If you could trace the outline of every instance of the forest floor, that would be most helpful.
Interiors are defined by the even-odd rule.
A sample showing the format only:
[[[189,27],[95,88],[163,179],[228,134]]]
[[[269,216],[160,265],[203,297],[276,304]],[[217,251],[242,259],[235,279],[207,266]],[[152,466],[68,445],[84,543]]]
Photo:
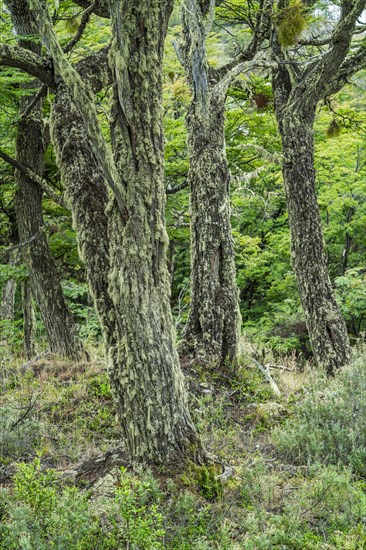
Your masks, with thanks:
[[[185,471],[169,476],[162,470],[133,472],[129,469],[117,422],[104,361],[98,350],[92,350],[92,362],[75,364],[47,355],[27,364],[19,358],[2,367],[0,409],[0,549],[8,549],[136,549],[329,549],[366,549],[366,484],[361,467],[346,458],[356,451],[357,464],[363,464],[363,442],[359,441],[349,454],[343,430],[350,429],[347,407],[350,400],[339,393],[336,402],[326,394],[329,384],[308,367],[299,370],[293,358],[270,362],[275,366],[271,371],[281,391],[281,397],[276,397],[260,371],[248,361],[235,373],[197,365],[183,367],[189,383],[192,411],[205,446],[216,462],[206,468],[188,464]],[[336,416],[339,400],[344,405],[341,411],[327,432],[321,432],[327,421],[324,415],[315,426],[314,419],[322,407]],[[357,379],[358,387],[366,382],[357,369],[349,376]],[[356,403],[356,409],[364,416],[363,403]],[[332,453],[336,447],[338,454],[335,460]],[[223,470],[231,475],[219,477]]]

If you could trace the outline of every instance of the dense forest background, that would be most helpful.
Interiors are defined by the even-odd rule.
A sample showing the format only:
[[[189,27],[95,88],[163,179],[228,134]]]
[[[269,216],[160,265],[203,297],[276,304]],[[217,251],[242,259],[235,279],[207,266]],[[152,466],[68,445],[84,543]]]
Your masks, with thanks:
[[[235,242],[237,276],[244,335],[257,346],[269,348],[280,353],[295,353],[301,358],[310,359],[311,352],[290,260],[290,245],[285,196],[281,171],[281,143],[273,111],[273,98],[269,73],[256,72],[240,79],[229,91],[226,107],[226,134],[227,156],[232,177],[231,184],[232,223]],[[318,108],[315,127],[317,186],[330,274],[351,338],[355,341],[363,336],[366,321],[365,312],[366,303],[364,279],[365,253],[365,193],[363,184],[365,173],[365,131],[363,114],[365,78],[361,71],[351,84]],[[190,94],[183,70],[172,45],[181,33],[178,5],[170,21],[164,60],[164,112],[167,207],[166,217],[170,241],[169,254],[172,294],[172,306],[178,332],[182,330],[188,314],[190,260],[188,166],[185,119],[190,101]],[[78,255],[77,240],[70,213],[45,196],[43,203],[46,234],[61,277],[64,293],[77,322],[82,337],[98,344],[100,340],[100,330],[88,292],[83,264]],[[22,349],[22,325],[21,284],[28,276],[19,256],[14,264],[8,261],[7,249],[13,241],[15,232],[13,167],[3,160],[1,194],[1,239],[3,250],[0,269],[1,286],[11,279],[17,282],[15,298],[14,320],[1,319],[2,334],[7,333],[10,346],[3,353],[13,353]],[[28,81],[24,74],[10,69],[1,71],[1,150],[13,158],[17,128],[19,97],[26,92],[20,90],[22,84]],[[225,17],[218,17],[209,39],[209,59],[213,66],[221,66],[234,54],[239,42],[247,39],[241,23],[233,23]],[[99,19],[92,19],[73,55],[73,60],[108,43],[108,26]],[[46,178],[61,195],[63,191],[53,151],[50,145],[46,153]],[[60,36],[66,44],[79,24],[77,16],[69,15],[59,25]],[[37,339],[40,351],[46,341],[41,319],[37,314]],[[100,119],[107,129],[106,111],[103,105],[108,99],[104,91],[98,105]],[[47,117],[48,101],[43,115]]]
[[[70,2],[0,1],[0,454],[0,548],[5,550],[224,549],[366,549],[366,380],[365,357],[366,305],[366,134],[365,115],[366,63],[364,6],[362,1],[326,2],[217,0],[176,1],[169,18],[169,0]],[[324,239],[324,256],[317,223],[309,238],[305,221],[314,219],[311,200],[312,181],[315,188]],[[220,241],[219,260],[204,265],[205,254],[216,238]],[[210,282],[219,274],[222,296],[211,293]],[[312,97],[311,71],[320,75],[319,91]],[[299,222],[293,210],[296,196],[306,215]],[[312,166],[312,123],[314,127],[315,157]],[[299,159],[297,179],[289,170]],[[212,94],[208,117],[205,93]],[[344,318],[351,346],[342,328]]]

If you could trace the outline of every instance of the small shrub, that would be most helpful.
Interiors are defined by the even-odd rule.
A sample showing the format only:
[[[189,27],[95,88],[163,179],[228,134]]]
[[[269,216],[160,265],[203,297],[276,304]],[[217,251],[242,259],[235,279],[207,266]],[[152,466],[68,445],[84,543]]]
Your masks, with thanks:
[[[335,375],[334,380],[324,379],[318,380],[306,393],[303,401],[296,410],[294,417],[273,432],[273,439],[279,450],[289,459],[299,464],[322,462],[326,464],[340,464],[351,467],[356,474],[366,477],[366,378],[365,357]]]
[[[62,550],[88,550],[93,547],[97,540],[103,541],[103,536],[100,532],[98,522],[89,509],[88,496],[79,492],[76,488],[67,488],[60,490],[58,476],[56,472],[50,469],[43,472],[38,458],[29,464],[20,464],[18,473],[14,476],[14,484],[12,492],[4,491],[0,496],[0,508],[2,517],[0,531],[0,548],[4,550],[47,550],[51,548]]]
[[[0,407],[0,461],[5,462],[9,459],[18,459],[28,452],[33,450],[39,440],[40,435],[40,423],[30,414],[28,418],[24,418],[21,422],[18,422],[25,408],[17,404]]]
[[[271,474],[264,461],[256,460],[244,465],[241,472],[240,502],[245,512],[240,520],[244,537],[240,547],[246,550],[288,549],[295,550],[322,550],[326,548],[352,549],[363,548],[366,541],[366,532],[364,527],[366,508],[366,498],[363,483],[354,483],[350,470],[329,466],[316,465],[309,469],[304,477],[301,471],[286,482],[277,475]],[[348,545],[352,540],[355,545]]]

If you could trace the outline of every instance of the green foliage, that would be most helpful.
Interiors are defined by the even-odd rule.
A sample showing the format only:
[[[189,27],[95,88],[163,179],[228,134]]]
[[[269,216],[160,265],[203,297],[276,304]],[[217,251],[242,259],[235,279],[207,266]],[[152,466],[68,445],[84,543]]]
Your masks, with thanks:
[[[157,503],[155,503],[153,497],[157,494],[155,481],[152,477],[141,480],[130,476],[125,468],[121,468],[121,473],[119,486],[116,491],[117,521],[116,535],[119,546],[134,548],[152,548],[156,549],[163,548],[163,539],[165,532],[163,528],[163,516]]]
[[[260,458],[243,465],[241,472],[241,485],[239,489],[240,501],[244,511],[241,521],[241,529],[246,533],[245,538],[239,547],[248,550],[270,550],[274,549],[309,550],[322,550],[326,548],[351,549],[362,548],[366,540],[366,533],[364,527],[364,515],[366,511],[366,499],[363,484],[354,482],[348,470],[339,470],[332,466],[327,467],[316,465],[307,472],[306,479],[300,472],[291,477],[287,486],[281,482],[276,474],[271,474],[268,467]]]
[[[361,268],[354,268],[346,271],[344,275],[336,278],[335,280],[337,297],[344,317],[346,321],[355,335],[358,335],[365,330],[366,316],[366,276],[364,270]]]
[[[93,547],[98,529],[98,525],[88,507],[87,495],[80,493],[74,488],[68,488],[58,489],[59,477],[54,470],[42,470],[40,459],[36,458],[32,464],[19,464],[19,469],[14,478],[14,483],[10,499],[8,491],[4,491],[1,495],[2,521],[0,529],[0,548],[6,550],[45,550],[49,548],[65,549],[86,550]]]
[[[282,427],[275,430],[274,435],[274,440],[278,448],[288,459],[300,464],[314,463],[321,461],[326,464],[341,464],[350,467],[357,474],[364,477],[366,473],[366,379],[365,358],[360,358],[351,366],[337,373],[333,380],[320,379],[306,390],[303,401],[299,404],[293,417]]]
[[[96,342],[100,341],[101,337],[101,330],[98,318],[95,309],[92,304],[92,300],[89,294],[87,285],[71,279],[62,282],[62,288],[65,296],[68,300],[68,303],[76,321],[79,325],[79,332],[82,338],[86,340],[90,340]]]

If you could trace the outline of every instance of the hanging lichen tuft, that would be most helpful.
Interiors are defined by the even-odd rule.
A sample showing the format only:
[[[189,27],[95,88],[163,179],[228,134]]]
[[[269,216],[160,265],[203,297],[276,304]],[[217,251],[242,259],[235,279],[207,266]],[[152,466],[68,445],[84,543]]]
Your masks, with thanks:
[[[285,7],[278,16],[278,35],[279,41],[282,46],[287,47],[295,45],[306,25],[306,19],[304,5],[299,0],[292,0],[286,8]]]
[[[329,125],[326,131],[326,134],[328,138],[333,138],[339,136],[339,135],[341,132],[341,127],[334,118]]]

